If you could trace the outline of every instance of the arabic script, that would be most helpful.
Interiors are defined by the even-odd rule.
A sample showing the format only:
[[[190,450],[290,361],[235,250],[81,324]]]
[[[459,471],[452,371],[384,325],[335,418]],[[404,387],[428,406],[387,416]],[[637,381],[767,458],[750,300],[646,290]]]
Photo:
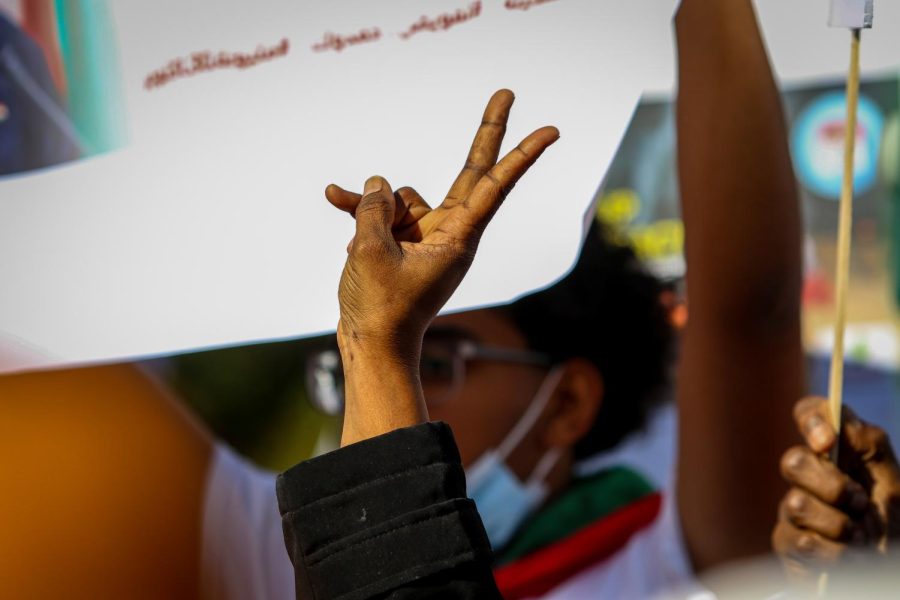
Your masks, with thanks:
[[[346,47],[379,40],[382,35],[381,30],[376,27],[367,29],[363,29],[354,34],[346,35],[341,35],[328,32],[325,33],[322,41],[313,45],[312,49],[317,52],[332,50],[339,52],[346,48]]]
[[[449,29],[454,26],[472,19],[479,17],[481,13],[482,3],[478,0],[465,9],[458,9],[455,11],[441,14],[434,17],[422,16],[415,22],[410,27],[407,31],[398,34],[401,38],[405,40],[410,38],[414,35],[423,31],[428,31],[435,32]]]
[[[145,78],[144,87],[149,90],[163,86],[174,79],[193,76],[200,73],[227,68],[246,69],[288,54],[289,48],[289,41],[285,37],[276,45],[267,47],[259,45],[253,53],[231,52],[221,51],[217,53],[210,51],[201,51],[192,53],[189,58],[177,58],[168,62],[165,67],[155,70]]]
[[[509,10],[528,10],[534,6],[556,1],[557,0],[506,0],[505,7]]]

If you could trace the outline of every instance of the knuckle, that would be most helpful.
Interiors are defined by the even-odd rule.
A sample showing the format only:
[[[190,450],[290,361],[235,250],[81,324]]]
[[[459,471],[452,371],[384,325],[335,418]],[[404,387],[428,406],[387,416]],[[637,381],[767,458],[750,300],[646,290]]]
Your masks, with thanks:
[[[475,160],[469,159],[464,163],[463,170],[470,171],[479,175],[483,174],[487,169],[487,167]]]
[[[835,505],[843,503],[847,503],[853,494],[852,485],[852,480],[846,475],[841,473],[827,476],[822,489],[822,499],[829,504]]]
[[[798,474],[803,471],[808,462],[808,456],[805,448],[801,446],[794,446],[786,451],[783,455],[780,464],[781,473],[786,479],[791,480],[795,479]]]
[[[382,257],[386,252],[385,244],[380,239],[366,236],[355,241],[353,247],[353,254],[357,256],[378,258]]]
[[[788,492],[785,501],[786,509],[789,516],[794,520],[800,519],[808,514],[809,508],[809,500],[807,495],[799,489],[794,488]]]
[[[855,524],[846,513],[839,513],[832,518],[831,522],[833,537],[840,540],[852,541],[853,535],[855,531]]]
[[[405,186],[400,188],[395,192],[403,198],[409,200],[414,199],[418,199],[419,195],[415,189],[409,186]]]
[[[360,202],[356,210],[357,217],[361,214],[365,214],[382,213],[387,212],[390,207],[388,199],[383,194],[373,194],[364,197]]]
[[[796,420],[800,420],[810,413],[816,411],[826,402],[823,398],[815,396],[809,396],[811,397],[806,397],[798,401],[794,406],[793,413]]]
[[[513,149],[524,157],[526,161],[533,161],[534,157],[524,148],[522,142]]]
[[[805,533],[801,533],[795,538],[794,547],[799,554],[809,556],[815,554],[819,546],[818,539],[813,534]]]

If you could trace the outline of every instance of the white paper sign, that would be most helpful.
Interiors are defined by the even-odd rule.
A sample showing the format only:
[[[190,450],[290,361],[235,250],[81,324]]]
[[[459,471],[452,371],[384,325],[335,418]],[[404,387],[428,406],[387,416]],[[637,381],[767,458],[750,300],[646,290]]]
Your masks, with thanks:
[[[755,6],[774,69],[782,86],[786,88],[822,81],[845,81],[849,65],[849,33],[845,30],[827,27],[829,4],[823,0],[755,0]],[[861,57],[861,72],[863,80],[896,72],[900,67],[900,1],[881,1],[877,8],[878,18],[873,29],[864,31],[862,35]],[[675,48],[665,40],[657,40],[657,52],[670,54],[669,60],[652,62],[651,67],[655,69],[648,87],[648,92],[657,97],[671,97],[675,88]]]
[[[874,0],[831,0],[831,10],[829,22],[830,26],[856,29],[871,28],[873,23],[873,9]]]
[[[353,223],[324,200],[323,190],[330,181],[357,190],[372,173],[385,176],[394,186],[413,185],[430,202],[439,202],[461,166],[487,99],[497,88],[510,87],[517,95],[504,149],[508,149],[536,127],[551,123],[561,129],[561,139],[519,184],[485,235],[475,264],[448,309],[503,301],[559,278],[576,259],[584,213],[609,164],[635,104],[659,60],[670,60],[653,49],[669,44],[673,0],[598,1],[594,0],[424,0],[303,2],[296,0],[111,2],[129,141],[121,149],[56,167],[0,178],[0,338],[9,349],[0,370],[148,355],[257,340],[306,335],[333,329],[338,319],[336,291]]]

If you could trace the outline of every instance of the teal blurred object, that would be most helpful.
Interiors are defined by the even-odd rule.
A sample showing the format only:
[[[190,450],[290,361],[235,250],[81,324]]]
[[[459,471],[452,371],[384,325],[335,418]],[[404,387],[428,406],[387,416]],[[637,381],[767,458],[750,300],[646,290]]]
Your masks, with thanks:
[[[68,85],[68,111],[81,137],[82,143],[89,155],[106,152],[122,146],[127,142],[127,123],[125,114],[116,35],[112,15],[107,0],[56,0],[56,6],[60,44]]]

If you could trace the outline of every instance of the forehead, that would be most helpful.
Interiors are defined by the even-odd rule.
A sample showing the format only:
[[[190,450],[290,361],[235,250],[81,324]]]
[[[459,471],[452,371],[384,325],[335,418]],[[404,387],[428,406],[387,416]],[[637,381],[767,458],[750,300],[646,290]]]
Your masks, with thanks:
[[[497,309],[479,309],[440,316],[435,319],[426,334],[426,338],[450,338],[467,339],[481,343],[513,348],[527,348],[526,339],[509,318]]]

